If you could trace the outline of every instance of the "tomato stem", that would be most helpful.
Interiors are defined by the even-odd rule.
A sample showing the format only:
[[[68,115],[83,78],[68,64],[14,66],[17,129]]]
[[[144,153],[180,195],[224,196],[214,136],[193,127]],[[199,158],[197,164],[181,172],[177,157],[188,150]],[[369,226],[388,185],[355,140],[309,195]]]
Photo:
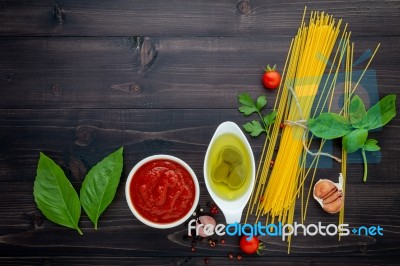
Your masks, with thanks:
[[[264,254],[260,252],[264,249],[264,246],[262,242],[260,242],[257,250],[257,254],[261,256]]]
[[[267,68],[264,68],[265,72],[271,72],[276,70],[276,64],[271,68],[269,64],[265,67]]]

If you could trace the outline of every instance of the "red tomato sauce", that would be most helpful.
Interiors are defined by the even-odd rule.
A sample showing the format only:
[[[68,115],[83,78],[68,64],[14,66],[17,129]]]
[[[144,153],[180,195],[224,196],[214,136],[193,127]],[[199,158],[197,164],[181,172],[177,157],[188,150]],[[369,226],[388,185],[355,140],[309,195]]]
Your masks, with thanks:
[[[169,160],[153,160],[141,166],[133,176],[130,186],[130,195],[135,209],[145,218],[156,223],[169,223],[178,220],[186,215],[192,207],[195,196],[195,186],[192,178],[187,170],[179,164]]]

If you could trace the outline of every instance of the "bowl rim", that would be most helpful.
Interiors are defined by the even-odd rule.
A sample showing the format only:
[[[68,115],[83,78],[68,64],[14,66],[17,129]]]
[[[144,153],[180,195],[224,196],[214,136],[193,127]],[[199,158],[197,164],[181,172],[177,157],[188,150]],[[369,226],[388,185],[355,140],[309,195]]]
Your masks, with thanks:
[[[135,217],[143,223],[154,228],[165,229],[175,227],[183,223],[193,214],[197,207],[199,199],[200,190],[198,180],[196,175],[190,166],[185,162],[177,157],[171,155],[161,154],[155,154],[147,157],[138,162],[131,170],[128,175],[127,180],[125,186],[125,197],[129,208]],[[149,162],[155,160],[169,160],[179,164],[186,169],[189,173],[193,181],[195,189],[195,194],[192,207],[183,217],[175,221],[168,223],[157,223],[149,220],[145,218],[137,211],[132,202],[130,195],[130,185],[132,181],[134,175],[140,167]]]

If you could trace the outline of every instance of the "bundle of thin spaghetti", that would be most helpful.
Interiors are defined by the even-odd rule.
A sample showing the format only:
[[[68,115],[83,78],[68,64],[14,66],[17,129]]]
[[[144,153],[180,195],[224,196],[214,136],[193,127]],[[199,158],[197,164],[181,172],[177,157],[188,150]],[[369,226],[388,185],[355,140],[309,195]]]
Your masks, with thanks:
[[[270,135],[266,139],[257,171],[257,185],[252,194],[251,204],[247,212],[246,221],[249,214],[256,210],[257,221],[261,215],[267,215],[267,224],[270,217],[273,224],[277,219],[282,223],[293,224],[296,200],[301,195],[301,218],[304,223],[311,191],[311,186],[306,196],[304,185],[307,178],[311,175],[311,184],[313,184],[321,154],[341,162],[341,170],[343,178],[343,194],[345,189],[347,166],[347,152],[342,148],[342,160],[332,155],[321,151],[325,143],[323,138],[320,143],[319,148],[315,153],[310,151],[313,136],[308,137],[307,120],[320,114],[326,108],[330,112],[340,69],[344,64],[344,90],[337,92],[344,97],[344,105],[339,114],[349,117],[349,109],[350,99],[373,59],[380,45],[377,46],[366,66],[354,86],[352,84],[352,72],[354,48],[354,44],[350,44],[350,37],[351,33],[346,31],[347,23],[338,39],[341,23],[341,19],[336,23],[332,16],[324,13],[311,12],[309,23],[305,23],[306,8],[300,27],[290,46],[282,76],[282,78],[274,108],[277,112],[275,123],[268,131]],[[339,219],[339,224],[344,223],[344,207],[340,210]],[[311,162],[307,161],[307,154],[313,155]],[[291,235],[288,239],[288,253],[290,249]],[[278,142],[279,132],[282,133]],[[284,125],[282,131],[279,129]]]
[[[309,118],[326,68],[340,31],[341,19],[337,22],[328,14],[312,11],[308,25],[303,20],[297,34],[292,41],[285,67],[284,74],[277,103],[277,121],[285,121],[290,124],[305,121]],[[279,147],[267,184],[266,182],[269,169],[269,163],[264,164],[262,170],[260,184],[253,200],[254,204],[260,198],[257,210],[257,215],[266,214],[272,218],[272,224],[276,218],[283,223],[292,223],[296,196],[299,191],[299,186],[303,184],[304,168],[301,161],[304,156],[304,149],[307,149],[304,139],[308,130],[303,126],[285,126],[280,137]],[[272,128],[271,141],[272,145],[269,145],[266,158],[267,162],[271,159],[277,139],[280,126],[278,122]]]

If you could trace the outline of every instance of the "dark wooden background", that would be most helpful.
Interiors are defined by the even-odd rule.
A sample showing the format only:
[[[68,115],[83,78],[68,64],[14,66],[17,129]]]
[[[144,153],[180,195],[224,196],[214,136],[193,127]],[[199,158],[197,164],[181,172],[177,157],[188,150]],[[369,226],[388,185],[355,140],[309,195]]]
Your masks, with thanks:
[[[395,263],[399,260],[400,244],[400,191],[399,136],[400,118],[396,118],[382,131],[373,133],[383,149],[380,163],[370,163],[368,183],[361,183],[362,164],[349,165],[345,220],[350,226],[381,225],[384,229],[384,236],[373,237],[349,236],[338,242],[336,237],[298,237],[294,239],[290,255],[286,255],[286,243],[276,238],[263,238],[266,248],[264,257],[248,256],[241,262],[227,259],[228,253],[239,254],[238,238],[226,237],[226,244],[212,248],[206,243],[199,243],[195,253],[190,250],[191,242],[184,239],[185,226],[167,230],[150,229],[133,218],[125,201],[124,186],[128,171],[145,156],[162,153],[178,156],[192,166],[199,178],[201,189],[200,204],[205,207],[210,198],[205,188],[202,167],[207,144],[219,123],[230,120],[242,125],[247,120],[237,110],[237,94],[247,91],[254,96],[266,94],[271,108],[277,92],[264,90],[259,80],[266,63],[277,64],[281,71],[292,38],[297,30],[306,4],[309,10],[324,10],[349,23],[356,46],[356,58],[367,49],[374,49],[378,42],[382,45],[370,69],[375,70],[380,97],[397,92],[400,73],[400,1],[289,1],[285,0],[275,1],[194,1],[62,0],[56,1],[0,0],[0,264],[60,264],[73,265],[84,264],[203,265],[206,257],[211,265],[236,264],[272,265],[285,264],[370,264]],[[86,173],[97,161],[124,145],[124,169],[115,200],[101,217],[98,231],[94,230],[85,213],[79,223],[85,235],[79,236],[75,231],[50,223],[35,206],[32,192],[39,152],[43,151],[60,165],[78,190]],[[337,223],[338,215],[327,215],[314,201],[310,201],[307,222]],[[261,151],[263,139],[250,139],[257,159]],[[320,171],[319,177],[336,177],[338,166]],[[217,222],[223,222],[222,215],[216,215]]]

